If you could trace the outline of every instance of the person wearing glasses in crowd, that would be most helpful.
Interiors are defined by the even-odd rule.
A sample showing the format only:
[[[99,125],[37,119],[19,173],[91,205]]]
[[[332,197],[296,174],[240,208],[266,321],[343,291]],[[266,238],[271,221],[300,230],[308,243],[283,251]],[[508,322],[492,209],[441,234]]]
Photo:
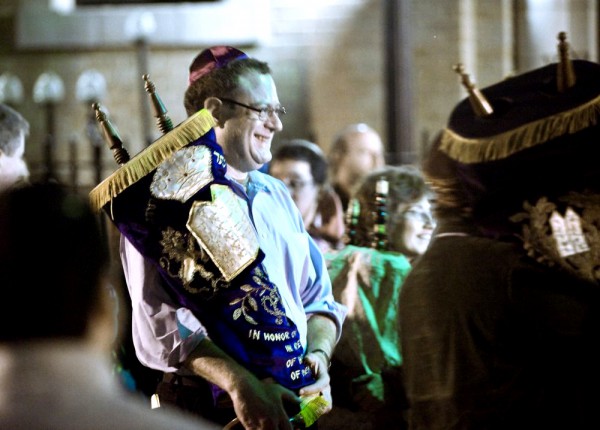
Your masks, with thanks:
[[[435,226],[431,211],[432,194],[419,169],[413,165],[384,166],[365,176],[350,201],[346,221],[346,247],[332,256],[329,265],[335,298],[349,308],[342,335],[332,359],[331,378],[332,394],[336,401],[331,412],[320,423],[319,430],[358,429],[406,429],[404,415],[406,404],[403,393],[401,373],[402,356],[397,321],[400,291],[415,258],[423,254],[427,248]]]
[[[382,139],[377,131],[365,123],[352,123],[339,130],[329,150],[328,157],[330,169],[330,180],[335,191],[341,199],[343,211],[346,211],[350,197],[354,193],[354,189],[365,175],[376,169],[385,166],[385,154]]]
[[[272,137],[282,129],[282,108],[269,65],[227,45],[204,49],[192,62],[184,102],[189,117],[123,166],[91,192],[91,199],[108,213],[122,234],[121,260],[132,301],[133,341],[140,363],[165,373],[157,388],[158,402],[174,404],[222,425],[238,424],[247,429],[290,429],[307,397],[319,400],[311,411],[319,415],[331,409],[328,365],[345,317],[345,308],[333,299],[331,284],[322,253],[306,231],[301,216],[283,182],[257,170],[271,159]]]
[[[269,174],[283,181],[288,188],[295,203],[300,211],[306,228],[311,236],[317,243],[323,253],[341,248],[344,231],[344,220],[341,202],[338,196],[330,186],[327,180],[328,168],[327,160],[321,148],[315,143],[301,139],[295,139],[281,143],[274,155],[269,165]]]

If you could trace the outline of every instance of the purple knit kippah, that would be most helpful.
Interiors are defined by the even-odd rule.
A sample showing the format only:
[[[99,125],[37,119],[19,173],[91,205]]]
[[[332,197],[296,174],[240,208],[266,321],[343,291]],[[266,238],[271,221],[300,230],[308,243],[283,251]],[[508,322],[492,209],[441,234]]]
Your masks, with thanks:
[[[196,80],[205,75],[213,70],[223,67],[233,60],[237,59],[248,58],[248,56],[243,52],[231,46],[213,46],[202,51],[194,60],[190,66],[189,71],[189,85],[193,84]]]

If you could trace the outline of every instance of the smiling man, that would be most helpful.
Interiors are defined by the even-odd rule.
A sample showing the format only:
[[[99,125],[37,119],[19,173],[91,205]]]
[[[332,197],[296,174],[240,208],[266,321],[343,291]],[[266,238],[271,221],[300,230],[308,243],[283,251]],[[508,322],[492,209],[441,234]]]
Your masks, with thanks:
[[[283,183],[257,170],[270,160],[273,135],[282,130],[281,116],[286,113],[279,100],[269,66],[232,47],[218,46],[201,51],[190,67],[190,81],[184,101],[189,118],[124,166],[93,192],[122,233],[121,259],[132,302],[133,340],[140,363],[166,374],[158,388],[159,399],[223,424],[237,418],[243,427],[255,429],[292,429],[290,419],[298,410],[301,399],[321,393],[328,404],[319,412],[327,412],[331,407],[328,365],[345,316],[345,308],[334,301],[322,254],[305,229],[302,218]],[[149,173],[131,181],[141,170]],[[106,190],[119,194],[111,200]]]

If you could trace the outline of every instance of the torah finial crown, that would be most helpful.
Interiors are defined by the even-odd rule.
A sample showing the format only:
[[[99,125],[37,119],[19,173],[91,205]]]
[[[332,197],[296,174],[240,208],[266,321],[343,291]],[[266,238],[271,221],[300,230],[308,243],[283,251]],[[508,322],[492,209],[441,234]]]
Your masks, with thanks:
[[[171,120],[167,113],[168,112],[159,96],[156,92],[155,84],[149,79],[149,74],[144,74],[142,77],[145,82],[145,91],[149,94],[151,101],[158,128],[164,135],[170,131],[174,128]]]
[[[569,53],[569,44],[566,40],[566,32],[559,32],[558,37],[559,43],[557,44],[559,60],[557,67],[557,89],[559,93],[562,93],[576,84],[576,77]]]
[[[123,148],[123,143],[117,131],[108,118],[105,112],[101,108],[100,103],[93,103],[92,108],[95,110],[96,118],[101,128],[104,139],[107,145],[112,152],[115,160],[120,166],[128,162],[130,158],[129,154],[125,148]]]
[[[475,85],[468,74],[464,72],[464,67],[462,63],[459,63],[453,66],[453,70],[461,76],[461,82],[469,94],[469,100],[476,115],[480,117],[486,117],[493,114],[493,109],[488,101]]]

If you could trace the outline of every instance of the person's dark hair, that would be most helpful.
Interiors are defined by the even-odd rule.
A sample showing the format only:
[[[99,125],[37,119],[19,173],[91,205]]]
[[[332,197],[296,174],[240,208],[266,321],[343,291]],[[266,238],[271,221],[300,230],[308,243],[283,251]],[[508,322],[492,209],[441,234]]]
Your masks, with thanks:
[[[5,104],[0,103],[0,150],[9,156],[13,156],[17,147],[17,139],[22,132],[25,137],[29,136],[30,127],[29,122],[17,111]]]
[[[299,160],[308,162],[310,166],[312,176],[317,185],[324,185],[327,180],[327,175],[328,163],[322,150],[317,144],[303,139],[294,139],[284,142],[279,146],[272,159],[271,164],[277,161],[290,160]]]
[[[234,95],[239,86],[239,77],[245,75],[251,71],[256,71],[262,74],[271,74],[271,70],[268,64],[259,60],[251,58],[242,58],[231,61],[224,66],[216,69],[200,77],[189,86],[186,91],[184,97],[184,105],[188,115],[192,115],[204,107],[204,101],[209,97],[228,97]]]
[[[0,281],[3,301],[23,310],[17,319],[12,312],[0,312],[0,340],[23,340],[41,338],[81,337],[86,333],[90,314],[97,304],[101,293],[100,280],[108,262],[108,255],[102,239],[97,217],[92,213],[87,200],[71,191],[65,186],[54,183],[38,183],[13,188],[0,195]]]
[[[443,219],[457,217],[468,218],[472,216],[472,202],[464,188],[460,180],[457,163],[439,149],[441,142],[441,133],[438,133],[425,155],[422,165],[422,172],[428,184],[435,196],[435,203],[433,206],[433,211],[437,219]]]
[[[346,228],[348,232],[353,231],[349,239],[349,244],[365,247],[370,247],[372,242],[375,223],[376,199],[376,185],[378,181],[385,178],[388,182],[388,194],[386,199],[387,215],[387,230],[390,230],[394,212],[400,204],[410,204],[432,194],[421,172],[416,166],[408,165],[400,166],[386,166],[370,173],[363,178],[351,200],[346,219]],[[350,214],[355,204],[352,200],[356,201],[360,209],[354,226],[349,225],[351,218]]]

